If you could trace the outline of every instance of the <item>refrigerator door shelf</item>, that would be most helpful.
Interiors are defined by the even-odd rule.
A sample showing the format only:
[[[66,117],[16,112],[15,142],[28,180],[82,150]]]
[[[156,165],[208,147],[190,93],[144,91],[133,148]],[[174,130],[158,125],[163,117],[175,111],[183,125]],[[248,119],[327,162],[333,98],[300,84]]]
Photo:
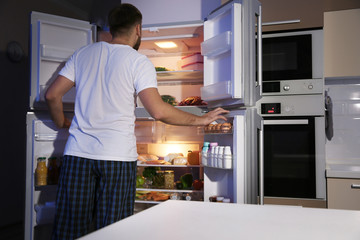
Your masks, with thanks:
[[[262,32],[260,27],[257,32],[257,26],[261,26],[261,4],[257,0],[239,1],[235,0],[228,3],[211,13],[204,23],[204,41],[201,45],[201,52],[204,57],[204,85],[201,91],[201,97],[208,102],[210,108],[229,106],[254,106],[256,102],[260,97],[261,78],[257,79],[256,72],[260,72],[261,62],[257,57],[257,52],[261,47],[257,48],[256,43],[257,37]]]
[[[30,88],[30,109],[34,109],[38,110],[47,108],[45,101],[44,95],[47,88],[55,79],[58,73],[75,50],[81,47],[95,42],[96,38],[96,27],[87,22],[79,20],[36,12],[31,12],[31,79]],[[72,90],[63,97],[64,103],[64,110],[73,110],[75,97],[75,90]]]
[[[219,146],[230,146],[232,153],[231,169],[226,169],[227,166],[222,165],[220,168],[218,165],[213,166],[214,161],[210,161],[211,167],[204,166],[204,200],[209,202],[209,197],[214,196],[223,196],[231,199],[231,202],[238,203],[253,204],[257,204],[258,188],[258,156],[259,158],[258,141],[259,133],[261,129],[261,118],[256,112],[256,108],[250,108],[246,109],[232,111],[227,115],[228,121],[232,121],[233,127],[233,134],[206,134],[203,141],[210,142],[217,142]],[[209,155],[206,159],[206,164],[209,165]]]
[[[232,40],[231,34],[230,30],[220,34],[207,40],[202,43],[201,44],[201,53],[202,55],[207,57],[210,59],[218,57],[222,54],[223,54],[231,50]]]
[[[230,99],[232,98],[231,89],[232,88],[231,81],[223,81],[221,82],[215,83],[201,88],[201,95],[203,100],[206,101],[214,101],[226,99]]]

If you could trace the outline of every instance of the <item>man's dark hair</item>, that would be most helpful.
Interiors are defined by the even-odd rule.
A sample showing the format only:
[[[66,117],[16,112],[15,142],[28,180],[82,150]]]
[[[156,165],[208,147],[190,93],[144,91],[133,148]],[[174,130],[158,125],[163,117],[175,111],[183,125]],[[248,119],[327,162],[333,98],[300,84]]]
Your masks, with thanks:
[[[129,31],[133,26],[137,24],[141,24],[142,20],[142,15],[140,11],[134,6],[130,4],[122,4],[110,10],[108,17],[108,21],[110,29],[110,33],[111,33],[113,37],[120,36],[124,35],[129,33]]]

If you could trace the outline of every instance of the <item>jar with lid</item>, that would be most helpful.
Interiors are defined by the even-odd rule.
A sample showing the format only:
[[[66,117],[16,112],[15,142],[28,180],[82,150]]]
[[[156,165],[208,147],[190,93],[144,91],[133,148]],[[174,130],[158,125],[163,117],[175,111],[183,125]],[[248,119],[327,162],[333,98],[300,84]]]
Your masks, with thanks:
[[[174,187],[174,171],[172,170],[168,170],[164,172],[164,187],[167,189],[173,189]]]
[[[48,170],[46,164],[46,158],[44,157],[39,157],[37,160],[37,166],[35,171],[36,175],[36,185],[38,186],[42,186],[47,185],[47,178]]]
[[[52,157],[48,158],[48,183],[49,185],[53,184],[57,184],[58,183],[59,173],[59,169],[57,165],[57,158],[55,157]]]
[[[164,171],[158,170],[160,171],[156,171],[156,174],[153,179],[153,186],[157,188],[164,188],[165,182]]]

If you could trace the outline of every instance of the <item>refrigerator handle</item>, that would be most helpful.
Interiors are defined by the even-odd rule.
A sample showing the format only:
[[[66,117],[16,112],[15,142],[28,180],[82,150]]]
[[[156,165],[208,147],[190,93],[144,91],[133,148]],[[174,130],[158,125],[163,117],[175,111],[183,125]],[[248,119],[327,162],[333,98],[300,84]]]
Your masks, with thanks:
[[[260,205],[264,205],[264,120],[261,120],[261,127],[259,133],[259,175],[259,203]]]
[[[262,74],[262,8],[260,4],[259,9],[258,22],[257,26],[258,32],[257,40],[258,42],[257,47],[258,45],[258,72],[257,70],[258,76],[258,83],[260,92],[260,96],[262,96],[262,81],[263,83]]]

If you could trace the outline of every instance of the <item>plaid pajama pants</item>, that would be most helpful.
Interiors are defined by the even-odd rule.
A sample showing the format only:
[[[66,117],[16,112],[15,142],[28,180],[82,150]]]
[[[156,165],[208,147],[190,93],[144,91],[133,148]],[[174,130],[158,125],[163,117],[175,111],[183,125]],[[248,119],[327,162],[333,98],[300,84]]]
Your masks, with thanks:
[[[91,231],[91,225],[96,230],[133,214],[136,186],[136,161],[132,162],[95,160],[71,156],[65,156],[61,168],[60,178],[57,191],[56,208],[55,218],[52,239],[74,239],[85,235]]]

